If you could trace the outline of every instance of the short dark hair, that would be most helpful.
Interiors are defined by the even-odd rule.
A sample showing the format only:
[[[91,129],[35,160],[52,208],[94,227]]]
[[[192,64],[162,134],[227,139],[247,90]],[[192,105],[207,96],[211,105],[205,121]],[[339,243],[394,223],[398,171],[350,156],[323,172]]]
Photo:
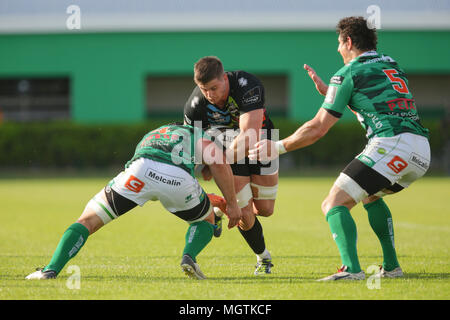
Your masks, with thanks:
[[[204,84],[209,82],[212,80],[220,78],[224,74],[224,70],[223,65],[219,58],[212,56],[206,56],[197,61],[194,66],[194,77],[195,81]]]
[[[360,17],[348,17],[341,19],[338,23],[336,28],[336,32],[341,36],[344,42],[346,42],[347,37],[350,37],[354,46],[361,51],[365,51],[376,50],[377,46],[377,34],[375,28],[369,28],[367,22],[363,17],[359,16]]]

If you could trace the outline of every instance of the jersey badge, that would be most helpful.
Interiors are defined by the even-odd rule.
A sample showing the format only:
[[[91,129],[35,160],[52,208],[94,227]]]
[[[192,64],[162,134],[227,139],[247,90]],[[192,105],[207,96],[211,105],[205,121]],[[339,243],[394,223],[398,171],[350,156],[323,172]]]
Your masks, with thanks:
[[[247,85],[248,84],[248,80],[246,78],[242,77],[238,79],[238,82],[241,87],[243,87]]]
[[[342,76],[334,76],[330,79],[330,83],[334,84],[341,85],[344,79],[344,77]]]

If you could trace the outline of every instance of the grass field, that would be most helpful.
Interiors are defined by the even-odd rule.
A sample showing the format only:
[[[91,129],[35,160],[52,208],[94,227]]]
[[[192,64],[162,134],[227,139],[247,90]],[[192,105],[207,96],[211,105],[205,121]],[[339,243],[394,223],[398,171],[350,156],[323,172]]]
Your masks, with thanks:
[[[400,194],[386,198],[393,214],[397,251],[406,277],[399,279],[383,279],[378,283],[372,281],[321,283],[314,281],[335,272],[340,263],[338,252],[319,207],[335,178],[281,178],[276,210],[272,217],[260,219],[264,229],[266,243],[273,256],[273,273],[265,277],[252,276],[256,259],[236,229],[225,229],[220,239],[214,238],[207,248],[198,256],[198,261],[208,279],[204,281],[194,281],[184,276],[179,266],[187,224],[165,211],[159,203],[149,203],[121,217],[90,237],[80,252],[62,271],[58,279],[49,281],[28,281],[23,278],[37,267],[45,265],[49,260],[62,234],[78,217],[89,199],[108,182],[108,178],[8,179],[0,180],[0,300],[22,299],[153,299],[251,300],[356,299],[450,299],[450,220],[447,202],[450,197],[450,178],[424,178]],[[358,250],[363,270],[382,263],[381,250],[378,240],[369,225],[366,212],[359,204],[352,212],[358,228]],[[81,278],[79,289],[73,287],[72,274],[67,272],[70,266],[78,266]],[[213,183],[203,183],[206,192],[219,192]]]

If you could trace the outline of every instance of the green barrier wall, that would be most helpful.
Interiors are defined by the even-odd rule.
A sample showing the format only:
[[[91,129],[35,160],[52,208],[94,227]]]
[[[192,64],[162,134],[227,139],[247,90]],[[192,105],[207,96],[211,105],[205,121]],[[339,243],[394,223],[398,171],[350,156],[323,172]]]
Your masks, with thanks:
[[[33,35],[0,35],[0,77],[67,76],[71,78],[71,118],[78,123],[137,123],[146,117],[145,96],[145,80],[148,75],[191,75],[194,62],[204,55],[217,55],[222,59],[227,70],[243,69],[250,72],[270,74],[287,74],[289,81],[290,100],[288,114],[290,119],[307,120],[315,114],[322,101],[302,67],[304,63],[310,64],[326,80],[342,66],[342,60],[337,51],[337,35],[333,32],[171,32],[149,33],[76,33]],[[408,73],[423,74],[450,74],[450,31],[380,31],[379,36],[379,51],[391,55]],[[344,119],[352,118],[351,114],[346,114]]]

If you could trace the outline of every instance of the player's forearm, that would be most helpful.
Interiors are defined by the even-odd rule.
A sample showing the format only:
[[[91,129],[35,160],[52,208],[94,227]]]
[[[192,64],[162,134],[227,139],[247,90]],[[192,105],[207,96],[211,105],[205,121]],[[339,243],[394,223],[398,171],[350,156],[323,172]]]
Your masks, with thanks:
[[[217,185],[221,191],[224,197],[228,203],[236,202],[236,196],[235,192],[233,176],[231,168],[228,164],[211,164],[209,166],[211,173],[214,178]]]
[[[283,145],[287,152],[306,147],[313,144],[321,138],[326,133],[318,126],[314,124],[310,121],[308,121],[298,129],[290,136],[282,140]]]
[[[241,132],[233,141],[229,147],[227,149],[227,158],[230,164],[231,163],[236,163],[243,158],[248,155],[248,146],[246,146],[244,136]]]

